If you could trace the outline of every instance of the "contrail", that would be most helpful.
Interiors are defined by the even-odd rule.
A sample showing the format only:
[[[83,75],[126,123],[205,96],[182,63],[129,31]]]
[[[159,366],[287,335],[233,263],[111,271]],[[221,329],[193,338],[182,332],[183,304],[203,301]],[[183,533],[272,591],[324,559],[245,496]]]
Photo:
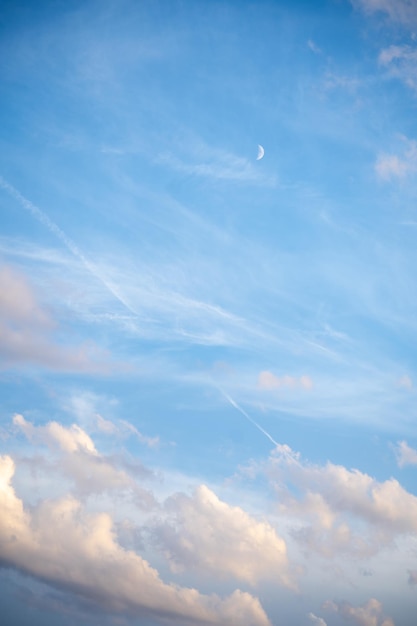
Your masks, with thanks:
[[[243,409],[225,392],[219,388],[219,390],[221,393],[235,409],[236,409],[250,422],[261,432],[276,446],[280,445],[275,439],[252,418],[251,418],[247,412]]]
[[[132,313],[137,316],[137,313],[124,299],[97,271],[95,267],[83,254],[76,245],[45,213],[24,196],[0,175],[0,187],[7,191],[13,197],[29,212],[52,233],[58,237],[65,246],[84,266],[95,278],[101,282],[112,295]]]

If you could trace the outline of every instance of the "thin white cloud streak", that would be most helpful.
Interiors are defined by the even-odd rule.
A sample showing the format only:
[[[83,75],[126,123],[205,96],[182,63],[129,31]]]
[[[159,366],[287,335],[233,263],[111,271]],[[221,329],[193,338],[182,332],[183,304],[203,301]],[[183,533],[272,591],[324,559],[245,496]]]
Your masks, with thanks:
[[[228,152],[224,150],[211,147],[200,140],[192,140],[191,138],[186,147],[188,150],[186,156],[182,157],[168,152],[161,153],[156,160],[156,162],[169,167],[175,170],[189,175],[193,175],[211,179],[220,180],[267,185],[275,185],[275,179],[266,175],[263,170],[255,166],[247,159]],[[181,151],[184,153],[184,146]]]
[[[0,186],[24,208],[30,213],[63,243],[68,250],[72,253],[97,280],[99,280],[108,291],[133,314],[138,314],[120,294],[117,289],[104,278],[98,270],[95,265],[90,262],[78,248],[74,242],[47,216],[47,214],[25,197],[0,175]]]
[[[327,626],[327,623],[322,618],[315,615],[315,614],[311,612],[307,615],[310,620],[314,625],[315,626]]]
[[[220,392],[233,407],[238,411],[251,423],[268,439],[275,445],[273,446],[279,446],[278,442],[261,426],[234,400],[225,392],[222,389],[218,388]]]

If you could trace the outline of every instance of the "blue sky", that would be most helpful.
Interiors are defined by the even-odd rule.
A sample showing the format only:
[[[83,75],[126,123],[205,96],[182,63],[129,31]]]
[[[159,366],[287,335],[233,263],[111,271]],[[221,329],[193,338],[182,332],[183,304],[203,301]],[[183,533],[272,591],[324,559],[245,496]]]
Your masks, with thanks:
[[[1,2],[0,13],[1,146],[0,153],[0,504],[0,607],[9,624],[199,625],[254,626],[412,626],[417,607],[417,524],[416,341],[417,5],[411,0],[230,1]]]

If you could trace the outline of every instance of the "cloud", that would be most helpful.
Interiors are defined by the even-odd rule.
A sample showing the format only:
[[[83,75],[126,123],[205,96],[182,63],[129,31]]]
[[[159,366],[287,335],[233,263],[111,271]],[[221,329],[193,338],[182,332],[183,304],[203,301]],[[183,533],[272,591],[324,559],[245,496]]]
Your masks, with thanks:
[[[398,442],[395,450],[398,466],[401,468],[407,465],[417,465],[417,451],[409,446],[405,440]]]
[[[88,601],[104,610],[116,613],[127,613],[139,617],[183,623],[185,619],[197,624],[219,624],[231,626],[270,626],[269,621],[258,599],[247,593],[237,590],[225,599],[215,595],[203,595],[196,590],[165,583],[161,580],[158,573],[147,561],[131,550],[123,549],[117,541],[112,518],[106,513],[88,513],[75,498],[68,496],[56,500],[50,499],[44,501],[29,511],[17,496],[11,483],[16,466],[10,457],[4,455],[0,460],[0,557],[2,564],[14,568]]]
[[[350,470],[340,465],[335,465],[329,462],[323,466],[315,465],[302,461],[299,454],[293,452],[289,446],[280,444],[274,452],[266,468],[267,473],[279,496],[279,508],[284,515],[292,517],[299,521],[293,532],[295,538],[304,546],[325,556],[330,557],[344,551],[361,556],[373,554],[392,542],[397,536],[417,533],[417,497],[405,490],[394,478],[381,482],[370,476],[355,469]]]
[[[150,510],[155,506],[155,500],[152,494],[138,485],[129,473],[117,467],[116,460],[99,453],[90,437],[81,427],[76,424],[66,427],[55,421],[50,422],[43,426],[35,426],[19,414],[14,414],[13,423],[33,444],[46,445],[53,452],[58,453],[58,460],[55,464],[55,471],[61,472],[74,483],[78,494],[84,496],[94,493],[101,493],[115,490],[119,493],[127,490],[135,496],[136,503]],[[147,476],[150,472],[142,468],[141,475]],[[136,474],[140,468],[136,467]]]
[[[0,265],[0,367],[7,368],[23,365],[37,365],[59,371],[77,371],[93,373],[106,373],[109,369],[109,359],[105,351],[100,349],[92,342],[86,343],[76,348],[62,345],[55,342],[51,334],[56,325],[49,313],[39,303],[34,292],[25,276],[15,269],[7,265]]]
[[[374,598],[370,598],[363,606],[355,607],[346,602],[340,602],[326,601],[322,608],[336,613],[346,620],[352,622],[358,626],[394,626],[394,623],[392,619],[384,616],[382,604]]]
[[[315,626],[327,626],[327,623],[320,617],[318,617],[314,614],[310,612],[308,615],[309,618]]]
[[[294,577],[289,566],[285,541],[278,536],[274,528],[266,521],[258,521],[251,517],[240,507],[230,505],[222,501],[206,485],[200,485],[191,497],[180,493],[170,497],[165,504],[169,515],[168,519],[155,527],[154,532],[157,542],[163,549],[173,569],[191,569],[224,577],[232,577],[255,586],[262,579],[268,578],[288,588],[296,589]]]
[[[275,181],[267,176],[247,159],[228,152],[224,150],[212,148],[200,142],[195,146],[190,146],[189,152],[183,156],[166,152],[159,155],[157,159],[158,163],[168,166],[172,169],[185,174],[212,179],[220,180],[273,185]]]
[[[313,40],[309,39],[307,42],[307,46],[308,46],[310,50],[316,54],[322,54],[322,50],[321,49]]]
[[[353,6],[362,10],[367,14],[380,13],[386,14],[392,21],[402,23],[408,26],[412,23],[417,21],[417,7],[414,0],[351,0]]]
[[[312,389],[313,383],[310,377],[304,375],[299,378],[286,375],[279,377],[268,371],[261,371],[258,377],[258,387],[261,389],[270,390],[284,388],[300,388],[308,390]]]
[[[408,584],[411,586],[417,586],[417,570],[408,570]]]
[[[401,387],[409,390],[413,389],[413,382],[411,378],[407,375],[404,375],[399,379],[398,384]]]
[[[404,82],[407,86],[414,90],[417,90],[417,48],[409,45],[392,45],[380,51],[379,58],[379,62],[382,67],[386,68],[390,76],[397,78]]]
[[[404,137],[403,140],[407,146],[401,157],[395,154],[382,153],[379,155],[375,164],[375,171],[378,177],[383,180],[389,181],[396,178],[399,179],[405,178],[409,174],[417,171],[417,142]]]

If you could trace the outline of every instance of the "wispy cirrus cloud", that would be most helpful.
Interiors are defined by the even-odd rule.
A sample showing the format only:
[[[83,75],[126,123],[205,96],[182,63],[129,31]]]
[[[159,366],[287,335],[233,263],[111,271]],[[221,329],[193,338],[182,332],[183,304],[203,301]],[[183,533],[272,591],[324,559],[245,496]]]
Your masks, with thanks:
[[[379,64],[386,69],[389,75],[402,81],[413,90],[417,90],[417,48],[409,45],[392,45],[380,51],[379,58]]]
[[[220,148],[211,147],[200,140],[190,140],[176,152],[161,152],[156,159],[156,162],[165,165],[174,170],[186,174],[216,180],[233,181],[237,182],[267,185],[273,186],[276,182],[275,177],[266,174],[259,165],[257,166],[247,158],[232,153]]]
[[[417,7],[413,0],[351,0],[354,7],[362,10],[369,15],[379,13],[387,15],[392,21],[401,23],[408,26],[409,24],[417,21]]]

